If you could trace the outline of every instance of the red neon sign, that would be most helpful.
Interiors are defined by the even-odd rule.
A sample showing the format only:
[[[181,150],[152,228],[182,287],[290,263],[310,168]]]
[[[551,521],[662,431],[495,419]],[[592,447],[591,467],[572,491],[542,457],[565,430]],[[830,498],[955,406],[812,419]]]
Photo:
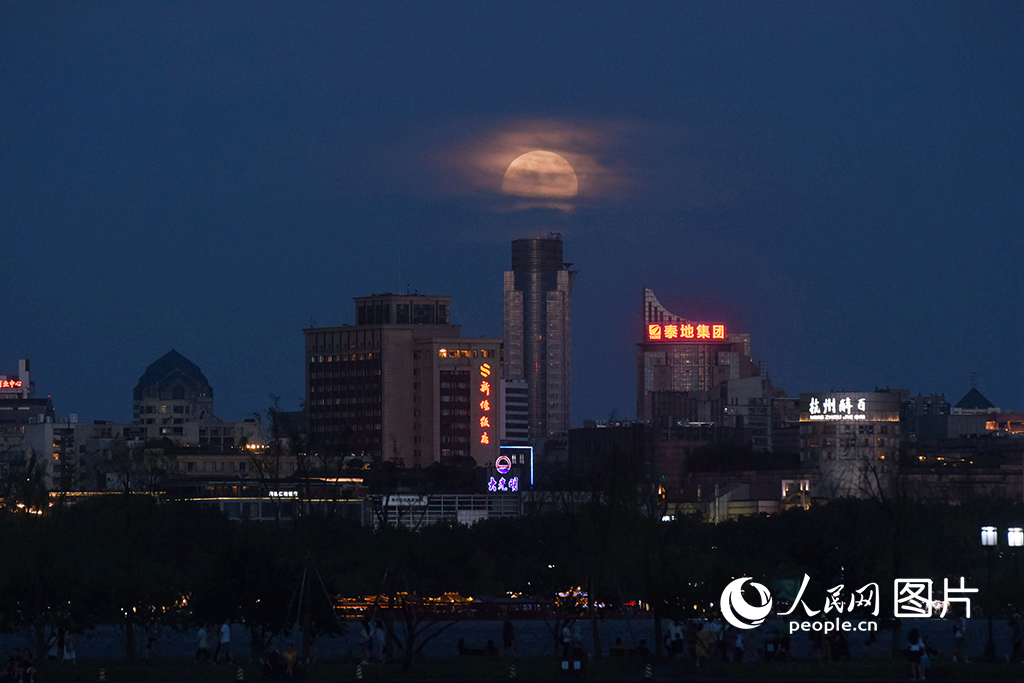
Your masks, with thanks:
[[[482,379],[478,386],[478,391],[480,395],[479,407],[483,414],[479,419],[479,423],[481,430],[479,441],[481,445],[490,445],[490,435],[488,430],[491,426],[489,414],[492,406],[489,398],[491,395],[492,386],[490,381],[486,379]],[[480,366],[479,371],[481,378],[489,378],[491,374],[491,368],[489,364],[485,363]]]
[[[0,380],[0,388],[20,388],[23,386],[23,382],[20,380],[8,380]]]
[[[725,324],[699,323],[653,323],[647,325],[647,341],[668,342],[684,342],[689,341],[700,342],[705,341],[710,342],[727,341],[727,333]]]

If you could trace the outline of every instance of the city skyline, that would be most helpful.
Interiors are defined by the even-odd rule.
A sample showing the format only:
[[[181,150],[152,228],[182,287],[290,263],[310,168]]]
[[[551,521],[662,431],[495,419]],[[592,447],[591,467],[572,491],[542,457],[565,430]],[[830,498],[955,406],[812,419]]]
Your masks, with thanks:
[[[6,7],[0,49],[7,65],[0,161],[0,222],[12,248],[3,276],[5,323],[0,329],[0,374],[15,372],[19,358],[30,357],[38,396],[52,395],[57,414],[126,421],[132,413],[129,393],[148,364],[174,348],[204,369],[225,419],[240,419],[282,397],[282,408],[296,409],[303,394],[302,328],[351,323],[351,297],[409,290],[452,295],[452,318],[467,336],[502,337],[502,280],[511,240],[560,232],[578,275],[573,288],[573,422],[634,413],[636,344],[643,336],[637,293],[646,285],[679,316],[719,321],[753,336],[752,355],[789,394],[893,386],[958,400],[977,372],[980,392],[1004,410],[1024,406],[1021,255],[1022,35],[1014,3],[992,3],[981,13],[964,3],[885,5],[790,3],[735,12],[716,6],[669,7],[638,13],[628,8],[515,8],[260,7],[242,15],[222,4],[55,6],[36,4]],[[557,151],[576,174],[553,202],[503,184],[506,168],[529,149]]]

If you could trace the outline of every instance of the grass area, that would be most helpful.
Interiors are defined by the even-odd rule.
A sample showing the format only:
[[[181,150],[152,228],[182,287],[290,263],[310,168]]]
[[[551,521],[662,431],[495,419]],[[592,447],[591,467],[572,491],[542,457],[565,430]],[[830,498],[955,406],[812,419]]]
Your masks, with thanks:
[[[781,663],[716,664],[698,669],[691,664],[662,660],[651,663],[655,680],[721,680],[734,679],[783,680],[909,680],[909,666],[904,660],[857,660],[849,662],[794,661]],[[242,665],[245,680],[262,680],[260,665],[244,660],[235,665],[200,665],[186,659],[156,659],[129,663],[122,660],[96,660],[82,660],[77,665],[62,665],[56,662],[40,662],[38,679],[39,683],[98,683],[101,668],[108,683],[156,681],[236,681],[237,665]],[[409,671],[402,671],[400,664],[362,667],[363,680],[460,680],[469,681],[508,680],[512,661],[479,657],[422,659]],[[599,662],[588,663],[582,676],[567,677],[561,670],[559,661],[550,658],[526,657],[514,661],[517,679],[535,681],[581,678],[597,681],[637,681],[644,677],[644,665],[636,659],[606,658]],[[972,662],[969,666],[941,660],[928,670],[928,680],[1024,680],[1024,665],[1017,663],[994,663]],[[306,681],[339,681],[356,680],[356,664],[347,660],[323,660],[307,670]]]

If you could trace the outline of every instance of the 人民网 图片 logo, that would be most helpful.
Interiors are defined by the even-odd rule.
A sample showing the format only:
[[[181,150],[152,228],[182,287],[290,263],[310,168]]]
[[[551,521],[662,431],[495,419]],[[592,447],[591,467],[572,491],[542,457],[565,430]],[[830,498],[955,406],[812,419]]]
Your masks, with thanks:
[[[752,581],[748,576],[731,581],[721,593],[720,605],[723,616],[728,623],[738,628],[745,629],[753,629],[763,623],[771,611],[773,604],[772,596],[767,587],[759,583]],[[762,605],[752,605],[746,601],[742,594],[743,585],[747,582],[751,582],[750,586],[755,589],[759,596]]]

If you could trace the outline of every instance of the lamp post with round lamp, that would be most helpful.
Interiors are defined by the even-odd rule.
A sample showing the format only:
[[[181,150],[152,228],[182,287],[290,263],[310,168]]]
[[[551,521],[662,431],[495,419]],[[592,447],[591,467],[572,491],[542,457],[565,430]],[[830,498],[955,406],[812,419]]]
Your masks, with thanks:
[[[1020,589],[1019,560],[1020,548],[1024,547],[1024,528],[1018,527],[1012,527],[1007,530],[1007,543],[1010,548],[1014,558],[1014,585],[1018,591]]]
[[[988,571],[987,591],[989,595],[989,604],[986,608],[988,620],[988,639],[985,648],[985,659],[989,662],[994,662],[996,658],[995,651],[995,644],[993,636],[992,599],[992,581],[994,552],[998,544],[998,529],[993,526],[983,526],[981,530],[981,545],[986,548]]]

